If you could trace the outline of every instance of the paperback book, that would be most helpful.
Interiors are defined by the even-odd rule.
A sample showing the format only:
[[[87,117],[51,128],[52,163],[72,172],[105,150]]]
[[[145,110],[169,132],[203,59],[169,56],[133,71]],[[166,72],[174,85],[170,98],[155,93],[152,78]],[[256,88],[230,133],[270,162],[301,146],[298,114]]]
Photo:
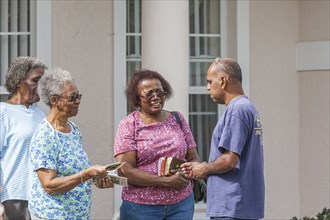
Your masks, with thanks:
[[[161,157],[158,162],[158,175],[161,176],[169,176],[173,174],[171,171],[176,171],[174,170],[180,169],[180,165],[184,163],[185,161],[179,159],[175,157]]]

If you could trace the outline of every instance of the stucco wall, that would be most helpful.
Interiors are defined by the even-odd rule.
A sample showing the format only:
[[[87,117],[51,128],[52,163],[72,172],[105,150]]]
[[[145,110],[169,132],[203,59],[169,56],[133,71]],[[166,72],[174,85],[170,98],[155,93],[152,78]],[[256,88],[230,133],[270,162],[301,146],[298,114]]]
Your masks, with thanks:
[[[299,125],[298,121],[299,111],[299,92],[298,75],[295,69],[295,47],[298,37],[298,1],[251,1],[250,8],[250,96],[256,105],[261,115],[263,124],[264,136],[265,175],[266,189],[266,202],[265,219],[288,219],[299,213],[299,169],[298,164],[299,160],[298,137]]]
[[[315,0],[317,1],[251,1],[250,8],[250,37],[251,41],[250,50],[251,67],[250,72],[250,96],[256,104],[262,116],[264,128],[265,169],[266,181],[266,214],[265,219],[288,219],[294,216],[314,216],[324,207],[329,207],[329,80],[329,71],[312,71],[296,72],[296,42],[329,40],[329,1]]]
[[[309,71],[299,72],[300,106],[300,111],[299,115],[300,121],[300,142],[299,144],[300,158],[299,168],[300,172],[300,217],[307,216],[314,216],[325,207],[330,208],[330,198],[329,184],[330,180],[329,175],[330,161],[329,140],[329,92],[330,76],[329,71]],[[330,5],[329,1],[324,1],[319,0],[315,1],[299,1],[299,42],[312,41],[319,41],[330,40]]]
[[[300,217],[307,216],[314,216],[325,207],[330,207],[329,198],[330,194],[329,190],[330,186],[329,171],[330,164],[329,163],[330,158],[329,143],[329,84],[330,80],[329,75],[329,71],[310,71],[299,73],[300,83],[300,142],[299,146],[300,152],[300,161],[299,165],[300,175]]]
[[[308,41],[318,41],[329,40],[330,28],[330,18],[329,20],[330,12],[330,4],[328,0],[307,0],[303,1],[299,1],[299,42]]]
[[[106,164],[113,160],[112,152],[113,140],[113,56],[113,1],[53,1],[52,8],[53,15],[52,30],[53,46],[52,44],[53,67],[59,66],[70,71],[76,80],[79,90],[83,94],[78,116],[73,119],[79,126],[83,135],[84,142],[84,146],[92,163],[101,165]],[[110,219],[113,214],[113,189],[100,190],[93,186],[93,194],[92,219]]]

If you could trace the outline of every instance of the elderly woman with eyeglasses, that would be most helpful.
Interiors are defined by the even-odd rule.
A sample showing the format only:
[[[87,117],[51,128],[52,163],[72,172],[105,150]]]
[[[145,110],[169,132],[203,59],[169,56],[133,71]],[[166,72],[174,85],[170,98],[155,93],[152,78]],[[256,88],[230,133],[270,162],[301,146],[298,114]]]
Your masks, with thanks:
[[[109,188],[115,186],[106,178],[107,172],[105,167],[97,165],[91,166],[90,162],[87,155],[82,146],[82,137],[79,128],[69,118],[77,115],[82,95],[79,92],[77,87],[74,83],[69,72],[61,69],[57,69],[52,72],[43,76],[40,81],[39,86],[39,92],[43,101],[50,107],[49,113],[36,130],[31,142],[31,161],[35,174],[33,179],[32,194],[29,203],[30,210],[33,218],[50,219],[90,219],[91,197],[91,181],[86,181],[92,179],[96,180],[95,185],[100,188]]]
[[[177,172],[169,176],[158,176],[158,162],[161,157],[175,157],[183,161],[199,161],[195,142],[190,129],[182,114],[178,112],[182,128],[173,115],[168,111],[163,109],[166,101],[172,96],[172,89],[168,81],[164,79],[162,75],[154,71],[148,70],[142,70],[134,73],[131,78],[125,91],[128,101],[136,110],[121,120],[115,139],[114,148],[114,154],[117,161],[126,161],[125,165],[121,167],[120,174],[128,178],[128,187],[123,187],[122,196],[122,204],[120,210],[120,219],[124,220],[139,219],[149,220],[166,219],[173,219],[188,220],[192,219],[194,210],[194,200],[192,192],[192,180],[186,179],[182,172]]]
[[[32,179],[32,172],[30,168],[29,157],[29,149],[32,136],[36,128],[45,116],[44,112],[35,104],[40,100],[37,90],[38,82],[47,67],[45,63],[37,58],[22,56],[14,59],[11,63],[7,71],[5,87],[9,93],[9,100],[0,103],[0,189],[0,208],[2,203],[6,212],[6,219],[30,219],[30,214],[28,208],[28,202]]]

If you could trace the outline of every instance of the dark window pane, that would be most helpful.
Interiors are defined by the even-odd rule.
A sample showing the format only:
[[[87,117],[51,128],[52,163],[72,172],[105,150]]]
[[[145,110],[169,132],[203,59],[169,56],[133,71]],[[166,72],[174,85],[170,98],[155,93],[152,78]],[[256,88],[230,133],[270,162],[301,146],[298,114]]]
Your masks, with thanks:
[[[141,69],[141,19],[142,5],[141,0],[126,0],[126,36],[126,78],[128,82],[133,72],[137,70]],[[127,103],[127,112],[129,113],[135,110]]]
[[[189,13],[190,29],[190,33],[199,34],[213,34],[220,33],[220,1],[218,0],[189,0]]]
[[[9,1],[0,1],[0,31],[2,34],[0,37],[0,49],[1,53],[0,60],[0,86],[4,86],[5,82],[5,77],[8,67],[12,60],[19,56],[31,56],[31,43],[32,35],[34,36],[35,33],[30,33],[31,27],[35,25],[30,18],[31,14],[31,4],[30,0],[11,0]],[[35,9],[33,6],[33,12]]]
[[[141,62],[139,61],[127,61],[127,67],[126,65],[127,71],[127,79],[129,80],[131,76],[132,73],[137,70],[141,69]]]
[[[127,80],[129,80],[133,72],[137,70],[141,69],[141,61],[127,61],[127,66],[126,64],[127,72]],[[127,101],[127,113],[131,113],[132,112],[136,110],[131,106],[130,106],[128,102]]]
[[[126,3],[126,13],[127,19],[126,32],[129,33],[141,33],[141,0],[127,0]]]
[[[189,95],[189,123],[197,145],[197,150],[201,160],[204,161],[208,161],[209,154],[212,134],[218,119],[218,111],[217,104],[213,102],[210,98],[208,94],[206,95]]]
[[[204,37],[196,36],[192,37],[191,35],[190,40],[190,56],[193,57],[197,57],[201,56],[208,57],[217,57],[220,55],[221,51],[220,40],[220,36],[216,37]]]
[[[206,88],[206,76],[208,68],[212,61],[204,62],[192,62],[191,60],[190,65],[190,86],[205,86]]]
[[[126,51],[126,55],[129,56],[141,56],[141,36],[127,36],[126,39],[127,40],[126,43],[127,46]]]

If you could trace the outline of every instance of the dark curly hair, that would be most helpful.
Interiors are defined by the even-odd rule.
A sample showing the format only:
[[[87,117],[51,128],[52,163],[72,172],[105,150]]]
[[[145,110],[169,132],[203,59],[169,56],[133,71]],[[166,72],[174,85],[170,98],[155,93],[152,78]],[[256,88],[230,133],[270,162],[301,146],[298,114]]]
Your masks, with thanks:
[[[131,105],[135,108],[139,108],[140,106],[139,101],[140,103],[140,99],[138,91],[138,86],[141,81],[147,79],[157,79],[160,81],[163,88],[166,93],[165,97],[167,101],[173,94],[172,88],[168,81],[164,79],[162,75],[155,71],[145,69],[143,70],[139,70],[134,72],[131,77],[125,90],[125,94],[128,102]]]

